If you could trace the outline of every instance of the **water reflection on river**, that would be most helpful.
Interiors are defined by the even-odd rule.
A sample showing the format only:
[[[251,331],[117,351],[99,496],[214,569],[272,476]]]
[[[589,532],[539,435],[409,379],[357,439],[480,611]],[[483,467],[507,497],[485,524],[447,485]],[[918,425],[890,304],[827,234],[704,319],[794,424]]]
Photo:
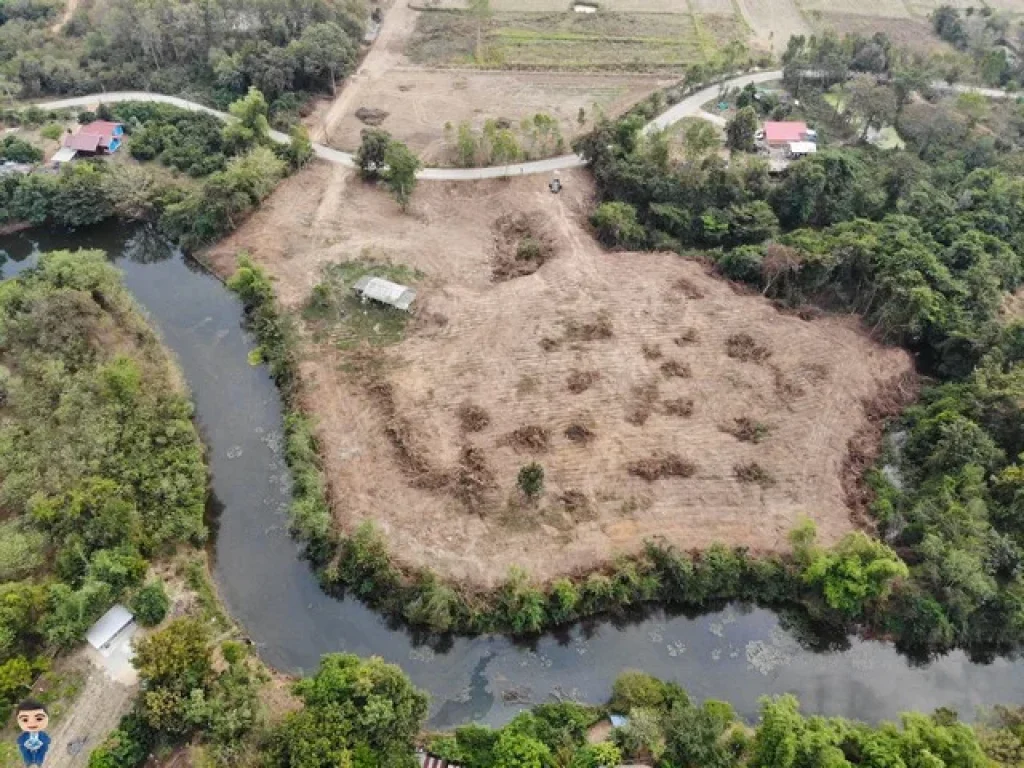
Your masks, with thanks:
[[[760,695],[795,692],[807,711],[877,721],[910,709],[929,710],[946,705],[969,717],[982,704],[1024,701],[1024,663],[1002,660],[978,666],[957,652],[924,667],[914,667],[885,643],[854,640],[841,649],[820,653],[805,649],[772,612],[735,606],[696,618],[655,615],[619,626],[608,622],[585,625],[523,647],[500,637],[457,639],[440,648],[420,644],[353,600],[338,601],[325,596],[285,530],[290,479],[281,454],[281,414],[279,396],[265,369],[248,365],[247,356],[254,344],[242,328],[239,302],[216,280],[146,230],[107,226],[72,235],[54,235],[36,231],[0,237],[0,245],[10,258],[2,267],[5,278],[28,266],[36,249],[95,246],[116,257],[130,289],[176,355],[191,387],[204,440],[208,444],[218,518],[215,577],[223,599],[271,665],[294,672],[312,671],[320,655],[334,650],[379,655],[402,666],[415,683],[432,693],[432,725],[440,728],[471,720],[500,724],[525,705],[564,695],[594,702],[606,699],[612,681],[623,668],[638,668],[680,683],[697,697],[727,700],[745,717],[754,717]]]

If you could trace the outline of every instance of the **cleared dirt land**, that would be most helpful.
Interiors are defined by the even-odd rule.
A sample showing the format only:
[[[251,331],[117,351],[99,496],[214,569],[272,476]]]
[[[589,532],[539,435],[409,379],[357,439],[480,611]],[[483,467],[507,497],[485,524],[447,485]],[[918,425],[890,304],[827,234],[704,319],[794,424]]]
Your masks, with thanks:
[[[466,120],[478,131],[489,118],[505,118],[515,125],[540,112],[558,119],[562,137],[568,142],[581,131],[590,130],[595,107],[610,116],[620,114],[669,81],[647,76],[613,75],[574,75],[555,73],[447,72],[427,70],[403,69],[389,71],[376,80],[372,91],[352,98],[350,109],[337,120],[330,137],[332,145],[348,149],[357,148],[364,125],[354,114],[361,107],[373,108],[389,113],[379,125],[419,154],[427,165],[449,163],[449,141],[445,136],[444,124],[456,125]],[[578,122],[578,112],[581,107],[589,117],[582,127]]]
[[[474,584],[493,585],[516,563],[542,579],[593,566],[621,553],[636,552],[647,537],[662,536],[684,548],[701,548],[718,541],[763,551],[785,548],[787,534],[804,514],[816,519],[823,542],[833,541],[854,527],[842,484],[849,442],[868,425],[865,405],[911,368],[907,354],[868,341],[851,317],[807,321],[777,311],[759,296],[740,293],[695,262],[667,253],[606,253],[582,226],[591,188],[586,173],[562,174],[566,191],[553,197],[543,178],[461,184],[421,184],[409,215],[400,215],[389,198],[339,169],[317,166],[287,181],[253,219],[211,255],[218,268],[230,272],[236,252],[245,248],[273,274],[282,303],[299,311],[328,266],[347,282],[333,300],[346,303],[346,285],[370,263],[408,280],[419,290],[416,312],[404,328],[401,319],[347,302],[338,325],[307,323],[304,362],[305,406],[316,414],[339,523],[347,529],[372,518],[386,533],[398,558]],[[527,502],[515,485],[518,469],[534,459],[546,469],[545,491],[536,502]]]

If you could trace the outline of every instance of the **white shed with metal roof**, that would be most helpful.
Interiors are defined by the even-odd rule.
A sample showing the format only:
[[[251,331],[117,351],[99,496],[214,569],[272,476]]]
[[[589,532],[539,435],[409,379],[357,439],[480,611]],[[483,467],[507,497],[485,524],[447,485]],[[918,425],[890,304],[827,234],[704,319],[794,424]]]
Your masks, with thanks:
[[[416,296],[416,291],[408,287],[382,278],[370,276],[363,276],[354,284],[353,289],[365,299],[377,301],[407,312]]]
[[[109,610],[87,631],[86,638],[89,644],[97,650],[102,652],[108,649],[114,639],[126,629],[134,626],[134,615],[122,605],[116,604]]]

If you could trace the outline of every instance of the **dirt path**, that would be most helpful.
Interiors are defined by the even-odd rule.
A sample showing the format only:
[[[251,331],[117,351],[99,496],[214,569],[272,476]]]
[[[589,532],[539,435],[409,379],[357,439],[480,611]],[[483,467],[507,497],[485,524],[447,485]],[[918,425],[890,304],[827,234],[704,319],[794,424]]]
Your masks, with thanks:
[[[79,651],[89,671],[83,689],[66,715],[51,732],[51,746],[46,762],[47,768],[85,768],[88,763],[89,755],[118,724],[119,720],[130,709],[138,687],[115,680],[90,657],[95,651],[88,647]]]
[[[59,33],[64,26],[70,21],[78,5],[79,0],[66,0],[64,10],[59,20],[51,26],[50,31],[54,33]]]
[[[393,4],[385,13],[378,36],[356,73],[349,78],[327,112],[311,132],[311,137],[315,142],[330,143],[331,135],[336,126],[350,110],[354,101],[364,94],[372,91],[375,81],[387,72],[403,62],[405,45],[415,28],[417,12],[410,8],[407,0],[394,0]]]

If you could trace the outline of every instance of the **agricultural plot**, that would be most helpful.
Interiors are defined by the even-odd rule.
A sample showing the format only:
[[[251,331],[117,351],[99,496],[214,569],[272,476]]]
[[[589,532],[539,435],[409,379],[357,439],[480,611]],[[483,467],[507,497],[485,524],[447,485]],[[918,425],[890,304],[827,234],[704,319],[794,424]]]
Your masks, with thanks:
[[[800,7],[806,15],[812,16],[816,13],[844,13],[879,18],[907,18],[911,15],[903,0],[863,0],[853,3],[848,0],[799,0]]]
[[[314,413],[338,522],[346,530],[369,518],[382,529],[399,559],[472,584],[495,585],[517,564],[541,580],[599,565],[618,554],[635,552],[654,535],[690,550],[719,542],[765,551],[786,549],[788,533],[805,514],[815,519],[822,542],[833,542],[855,526],[848,505],[851,441],[870,455],[868,404],[911,368],[908,354],[871,343],[852,318],[803,319],[779,312],[759,296],[740,293],[696,263],[668,253],[608,253],[584,229],[591,182],[583,172],[563,173],[563,194],[551,196],[544,177],[464,184],[424,184],[417,190],[410,216],[399,214],[386,196],[343,170],[317,166],[285,182],[266,205],[213,255],[227,263],[243,247],[272,273],[280,300],[298,313],[325,297],[324,276],[352,274],[372,262],[414,276],[418,306],[398,338],[389,326],[357,322],[367,341],[362,348],[332,341],[352,336],[323,326],[323,317],[306,327],[301,373],[306,408]],[[521,490],[516,477],[532,461],[544,469],[543,489],[532,499]]]
[[[810,33],[811,29],[796,0],[736,0],[740,12],[755,40],[763,47],[773,53],[778,54],[785,50],[787,42],[790,36]]]
[[[601,11],[595,14],[553,13],[494,13],[484,24],[484,65],[494,68],[538,70],[655,72],[676,70],[690,63],[708,60],[723,46],[734,40],[745,40],[748,32],[739,17],[711,15],[695,18],[687,14],[620,13]],[[448,13],[422,13],[406,53],[415,63],[430,66],[471,66],[476,64],[477,22],[470,14]]]

